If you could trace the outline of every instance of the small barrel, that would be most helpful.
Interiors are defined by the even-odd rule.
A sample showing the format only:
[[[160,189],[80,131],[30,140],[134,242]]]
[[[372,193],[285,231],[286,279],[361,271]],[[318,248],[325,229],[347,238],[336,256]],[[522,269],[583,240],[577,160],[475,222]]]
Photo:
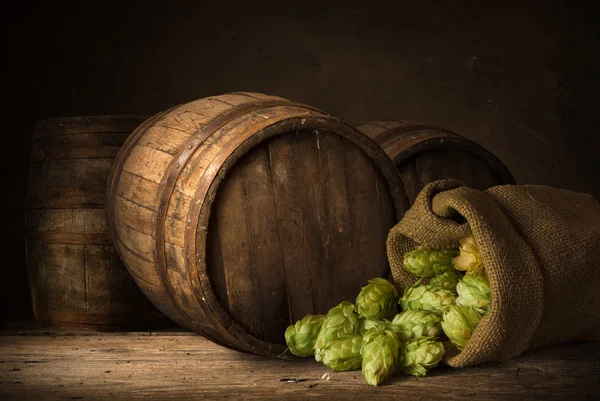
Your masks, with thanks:
[[[369,123],[356,127],[362,132],[378,143],[393,161],[401,176],[408,200],[411,205],[422,188],[431,182],[439,179],[452,178],[461,180],[468,186],[483,190],[496,185],[515,184],[515,180],[509,170],[498,157],[478,144],[454,132],[417,122],[397,120],[383,120]]]
[[[245,352],[275,357],[285,350],[284,331],[288,325],[308,314],[324,313],[343,300],[353,300],[370,278],[388,275],[389,269],[385,249],[387,233],[403,214],[406,208],[401,181],[391,161],[375,143],[354,128],[317,109],[276,97],[252,93],[233,93],[190,102],[156,115],[137,129],[120,151],[109,178],[109,227],[116,246],[137,283],[158,308],[174,320],[222,345]]]
[[[106,182],[110,167],[118,151],[128,136],[146,118],[137,116],[90,116],[42,120],[35,128],[30,159],[29,184],[26,205],[26,250],[28,274],[34,314],[39,322],[57,327],[101,331],[113,331],[157,327],[169,324],[169,320],[152,306],[135,284],[111,243],[106,224]]]

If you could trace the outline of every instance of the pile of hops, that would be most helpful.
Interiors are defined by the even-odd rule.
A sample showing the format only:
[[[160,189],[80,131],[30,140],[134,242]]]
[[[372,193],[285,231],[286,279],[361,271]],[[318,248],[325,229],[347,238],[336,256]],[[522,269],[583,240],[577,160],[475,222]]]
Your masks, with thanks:
[[[420,248],[404,255],[404,266],[407,271],[421,278],[401,296],[393,284],[382,278],[372,279],[359,293],[354,304],[347,300],[334,307],[325,315],[308,315],[286,329],[285,337],[288,348],[292,354],[302,357],[313,357],[335,371],[361,370],[368,384],[375,386],[385,383],[394,372],[399,371],[415,376],[424,376],[441,361],[446,351],[445,346],[454,346],[460,350],[465,346],[482,317],[488,312],[490,301],[490,288],[477,245],[472,236],[461,240],[459,249],[434,249]],[[424,279],[429,284],[421,284]]]

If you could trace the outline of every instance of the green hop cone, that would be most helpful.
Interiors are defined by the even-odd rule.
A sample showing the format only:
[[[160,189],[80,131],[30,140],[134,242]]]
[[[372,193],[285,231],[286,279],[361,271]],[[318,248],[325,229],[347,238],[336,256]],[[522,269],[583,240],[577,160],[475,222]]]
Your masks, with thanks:
[[[393,317],[392,324],[398,328],[396,332],[399,339],[404,342],[421,337],[437,338],[442,331],[441,324],[441,317],[433,313],[416,310],[407,310]]]
[[[482,274],[473,274],[471,275],[465,275],[459,282],[456,287],[458,295],[456,302],[457,305],[468,306],[474,307],[477,312],[483,316],[489,311],[489,306],[491,298],[490,284],[488,278]]]
[[[308,315],[298,321],[293,325],[288,326],[285,332],[286,343],[291,353],[297,356],[304,357],[312,357],[314,354],[314,348],[315,342],[324,321],[326,315]]]
[[[395,333],[389,330],[380,330],[372,329],[365,334],[360,351],[362,358],[362,372],[368,384],[375,386],[387,382],[390,374],[397,363],[400,343]]]
[[[452,344],[456,346],[460,350],[462,350],[469,340],[480,321],[481,317],[473,307],[454,305],[447,309],[444,314],[441,325],[444,332]]]
[[[355,307],[351,302],[344,301],[329,311],[324,320],[320,331],[315,342],[315,360],[321,361],[323,352],[331,342],[346,334],[353,334],[358,333],[359,327],[359,316],[354,312]]]
[[[335,371],[342,371],[355,370],[361,368],[362,359],[360,351],[363,337],[359,334],[353,333],[343,335],[328,343],[327,347],[322,350],[322,362],[327,366]]]
[[[456,297],[452,292],[433,285],[420,285],[420,279],[413,286],[406,289],[399,302],[403,310],[420,310],[441,315],[446,308],[454,303]]]
[[[461,277],[462,276],[455,271],[449,271],[434,277],[430,279],[429,284],[435,286],[436,286],[456,294],[456,287]]]
[[[425,376],[427,371],[437,366],[444,356],[445,351],[442,343],[426,337],[421,337],[404,344],[400,347],[399,361],[398,365],[403,372],[415,376]]]
[[[357,312],[360,316],[368,319],[379,320],[393,316],[396,312],[396,306],[399,297],[399,293],[393,284],[387,280],[382,278],[369,279],[369,284],[362,288],[356,299]]]
[[[364,335],[370,330],[389,330],[399,336],[400,328],[393,324],[392,322],[385,319],[381,320],[377,320],[367,319],[361,318],[359,325],[359,334]]]
[[[384,320],[377,320],[360,318],[359,327],[359,334],[364,335],[370,330],[372,329],[379,330],[385,330],[388,324],[388,322]]]
[[[452,258],[456,257],[459,253],[457,249],[418,249],[404,254],[404,267],[408,272],[420,277],[432,277],[453,270]]]

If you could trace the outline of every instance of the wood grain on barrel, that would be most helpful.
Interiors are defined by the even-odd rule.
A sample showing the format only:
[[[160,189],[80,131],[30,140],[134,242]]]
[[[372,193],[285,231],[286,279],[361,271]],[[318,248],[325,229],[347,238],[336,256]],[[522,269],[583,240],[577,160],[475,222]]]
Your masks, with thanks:
[[[94,116],[47,120],[39,123],[33,135],[30,171],[30,182],[27,200],[27,246],[28,274],[31,288],[34,313],[40,321],[65,327],[75,326],[89,329],[110,330],[139,327],[155,321],[167,321],[141,293],[127,271],[111,243],[106,223],[106,180],[112,161],[126,138],[145,118],[132,116]]]
[[[514,184],[514,179],[504,164],[493,154],[474,142],[457,134],[444,129],[433,127],[423,123],[399,120],[387,120],[368,123],[357,128],[377,142],[394,162],[400,174],[408,200],[411,205],[422,188],[429,183],[436,180],[448,178],[455,178],[461,180],[468,186],[483,190],[495,185]]]
[[[235,93],[187,103],[155,117],[137,130],[120,152],[109,179],[110,208],[109,223],[120,252],[139,284],[158,307],[178,322],[220,343],[243,351],[275,356],[284,350],[283,333],[287,325],[309,313],[322,313],[343,300],[352,300],[368,279],[389,273],[384,246],[387,232],[404,212],[401,182],[389,158],[370,140],[347,125],[311,107],[260,94]]]

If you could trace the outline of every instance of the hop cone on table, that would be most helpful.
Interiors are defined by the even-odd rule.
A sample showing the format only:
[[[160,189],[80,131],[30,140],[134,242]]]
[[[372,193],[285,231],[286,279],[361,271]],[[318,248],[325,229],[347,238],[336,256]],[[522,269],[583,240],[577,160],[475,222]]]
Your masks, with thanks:
[[[406,289],[399,302],[403,310],[420,310],[437,314],[442,314],[445,308],[455,303],[455,295],[449,291],[433,285],[420,285],[420,279],[413,286]]]
[[[456,301],[456,305],[468,306],[472,306],[480,315],[484,316],[489,310],[489,306],[491,299],[490,283],[487,277],[483,274],[465,275],[459,282],[456,287],[458,294]]]
[[[394,285],[387,280],[382,278],[376,278],[368,281],[370,282],[362,288],[356,299],[356,305],[358,314],[362,317],[369,319],[378,320],[393,316],[396,311],[396,306],[399,296],[398,292]]]
[[[355,308],[353,304],[344,300],[338,305],[330,310],[327,314],[324,320],[320,331],[315,342],[315,358],[318,362],[322,360],[322,354],[329,344],[343,335],[358,333],[359,327],[359,316],[354,312]]]
[[[336,340],[330,341],[327,345],[327,347],[322,350],[322,362],[327,366],[335,371],[345,371],[358,369],[361,367],[362,359],[360,351],[363,337],[359,334],[353,333],[339,336]]]
[[[404,255],[404,267],[408,272],[420,277],[432,277],[449,271],[454,270],[452,259],[458,255],[458,251],[454,249],[443,249],[439,250],[435,249],[417,249]]]
[[[442,331],[441,324],[441,317],[433,313],[416,310],[405,310],[405,311],[395,316],[391,323],[398,328],[396,334],[400,340],[404,342],[421,337],[426,337],[435,338],[439,336]]]
[[[453,305],[445,311],[441,325],[444,332],[449,339],[451,343],[455,345],[459,350],[462,350],[469,340],[480,321],[481,317],[477,311],[472,307]]]
[[[467,275],[474,274],[479,274],[483,272],[483,265],[479,248],[474,239],[473,236],[469,236],[460,240],[459,255],[453,258],[452,261],[456,270],[465,271]]]
[[[413,376],[425,376],[427,371],[437,366],[443,357],[445,352],[444,348],[442,343],[426,337],[421,337],[404,344],[400,347],[399,366],[402,371]]]
[[[368,384],[375,386],[387,382],[389,376],[396,364],[398,357],[400,343],[396,335],[391,330],[382,330],[372,329],[365,334],[360,351],[362,358],[362,372]]]
[[[456,287],[461,277],[462,276],[455,271],[448,271],[440,275],[434,277],[430,279],[429,284],[435,286],[436,286],[456,294]]]
[[[326,315],[308,315],[298,321],[293,325],[288,326],[285,332],[286,343],[291,353],[297,356],[304,357],[312,357],[314,354],[314,348],[315,342],[324,321]]]

